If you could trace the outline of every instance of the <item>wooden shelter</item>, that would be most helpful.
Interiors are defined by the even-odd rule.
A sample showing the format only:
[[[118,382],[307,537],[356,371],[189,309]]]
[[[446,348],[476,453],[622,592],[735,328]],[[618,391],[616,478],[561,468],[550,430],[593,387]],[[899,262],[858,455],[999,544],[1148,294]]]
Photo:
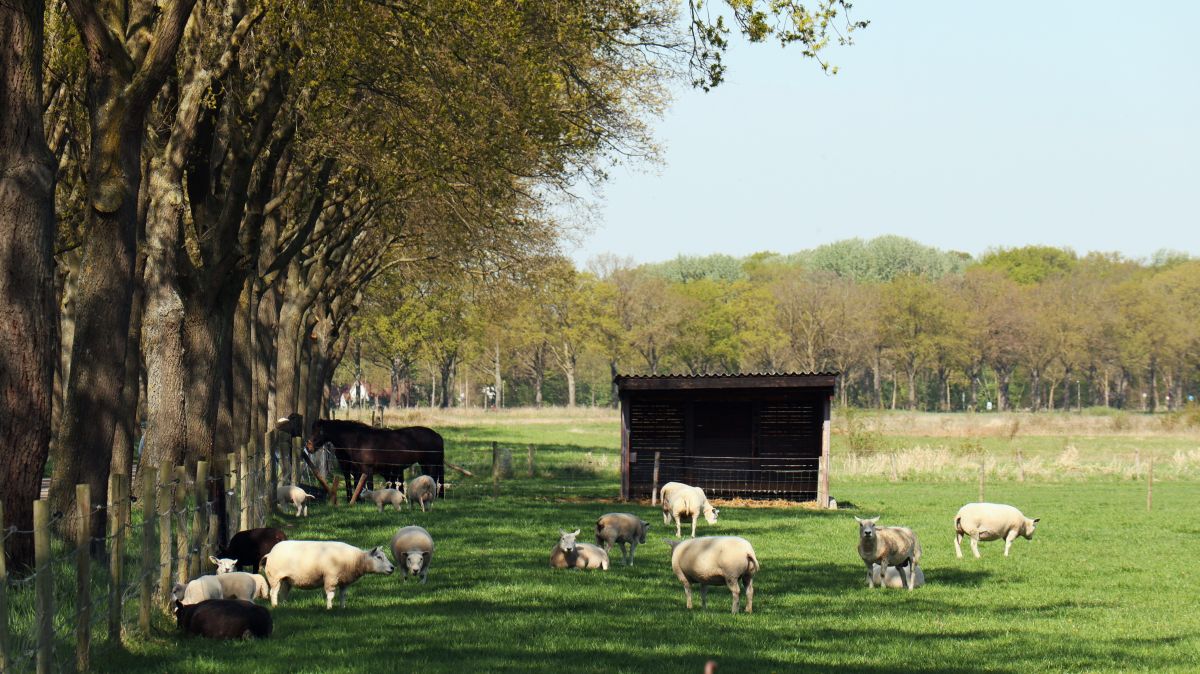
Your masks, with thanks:
[[[621,436],[622,498],[651,498],[662,484],[675,480],[703,488],[711,496],[770,499],[813,500],[828,505],[828,470],[830,435],[830,406],[836,382],[837,373],[792,373],[776,374],[617,376],[614,381],[618,388],[621,406]]]

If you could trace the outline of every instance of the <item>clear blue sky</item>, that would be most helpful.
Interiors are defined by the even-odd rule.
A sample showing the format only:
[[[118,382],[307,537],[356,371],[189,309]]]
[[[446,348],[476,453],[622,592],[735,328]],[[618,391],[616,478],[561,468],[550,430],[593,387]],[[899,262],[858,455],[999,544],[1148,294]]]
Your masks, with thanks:
[[[978,254],[989,247],[1044,244],[1146,257],[1162,247],[1200,254],[1200,2],[1114,2],[1100,1],[1016,2],[856,0],[854,15],[872,21],[850,48],[832,47],[827,55],[842,71],[831,78],[797,52],[774,45],[733,45],[726,84],[707,94],[680,86],[672,109],[657,125],[657,137],[665,146],[665,166],[616,167],[597,202],[592,230],[570,254],[580,263],[603,251],[651,262],[681,254],[790,252],[845,238],[900,234],[931,245]]]

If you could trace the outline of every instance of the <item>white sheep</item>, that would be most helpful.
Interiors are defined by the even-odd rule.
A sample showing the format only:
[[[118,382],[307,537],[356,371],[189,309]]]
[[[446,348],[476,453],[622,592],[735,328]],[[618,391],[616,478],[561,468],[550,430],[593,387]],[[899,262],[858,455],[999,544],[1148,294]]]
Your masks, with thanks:
[[[690,486],[680,482],[669,482],[659,487],[659,499],[660,503],[665,503],[671,494],[675,491],[681,488],[690,488]],[[664,516],[664,524],[671,524],[665,513]]]
[[[869,587],[875,588],[875,579],[872,573],[873,564],[878,564],[881,568],[880,578],[886,578],[889,566],[903,568],[902,575],[909,590],[913,590],[913,569],[920,560],[921,547],[914,532],[906,527],[877,527],[878,518],[862,519],[855,517],[859,525],[858,554],[866,565]]]
[[[307,516],[307,501],[316,498],[299,487],[294,485],[284,485],[278,487],[276,491],[276,497],[278,505],[290,505],[296,507],[296,517]]]
[[[215,567],[214,575],[219,575],[237,571],[237,560],[229,558],[218,558],[215,556],[210,556],[209,560]]]
[[[422,584],[426,583],[428,569],[434,550],[434,541],[428,531],[422,527],[413,525],[401,528],[394,536],[391,541],[391,547],[396,563],[404,568],[404,581],[410,576],[419,576]]]
[[[387,505],[393,505],[396,511],[400,511],[401,505],[407,502],[405,494],[400,490],[393,488],[386,488],[373,491],[365,488],[359,497],[365,501],[369,500],[378,506],[379,512],[383,512]]]
[[[406,497],[410,506],[414,503],[419,503],[423,512],[426,510],[426,502],[431,510],[438,491],[438,486],[432,477],[426,475],[422,475],[415,478],[409,482],[406,491]]]
[[[632,566],[637,546],[645,543],[649,523],[630,513],[611,513],[601,516],[596,523],[596,544],[602,546],[607,555],[615,544],[619,545],[622,555],[622,561]],[[626,544],[630,546],[627,554],[626,550]]]
[[[226,599],[230,597],[230,588],[235,587],[239,588],[239,595],[245,593],[253,583],[253,598],[269,599],[269,586],[263,575],[256,573],[249,573],[237,571],[237,560],[228,558],[218,558],[210,555],[210,560],[216,567],[215,574],[222,585]]]
[[[287,540],[277,544],[265,558],[264,572],[270,587],[271,606],[277,606],[281,589],[285,595],[292,586],[307,589],[324,587],[328,609],[332,609],[335,594],[340,596],[342,608],[346,606],[346,588],[364,575],[373,573],[392,574],[394,567],[379,546],[367,551],[343,542]]]
[[[711,505],[702,489],[695,487],[682,486],[672,490],[669,498],[664,500],[662,505],[665,524],[669,524],[672,518],[675,522],[677,537],[681,537],[681,519],[686,516],[691,518],[691,538],[695,537],[696,526],[698,517],[703,516],[709,524],[715,524],[718,519],[718,510]]]
[[[604,549],[592,544],[575,542],[580,530],[569,533],[560,530],[560,538],[551,551],[550,562],[551,568],[560,569],[570,568],[583,569],[599,569],[608,570],[610,565],[609,558]]]
[[[753,576],[761,569],[750,541],[738,536],[710,536],[681,541],[673,540],[664,541],[672,548],[671,562],[674,573],[684,586],[687,609],[693,609],[691,583],[699,583],[703,608],[705,608],[708,585],[725,584],[732,593],[732,613],[738,613],[740,590],[739,584],[744,586],[746,598],[745,613],[753,613]]]
[[[1005,543],[1004,555],[1008,556],[1013,541],[1019,536],[1032,540],[1039,518],[1028,518],[1018,509],[1010,505],[991,503],[969,503],[960,508],[954,520],[955,532],[955,547],[957,557],[962,558],[961,541],[964,535],[970,536],[970,544],[975,557],[980,558],[978,544],[980,540],[987,541],[1004,539]]]
[[[268,585],[261,575],[242,572],[232,572],[216,575],[206,575],[198,577],[186,584],[179,583],[174,586],[172,592],[173,596],[184,605],[189,605],[210,599],[239,599],[253,602],[256,598],[268,599]]]
[[[905,587],[904,583],[904,579],[897,567],[889,567],[887,573],[886,578],[882,578],[881,567],[877,564],[873,564],[871,574],[872,582],[883,587],[895,589],[901,589]],[[913,587],[922,587],[925,583],[925,577],[919,565],[914,565],[913,570]]]

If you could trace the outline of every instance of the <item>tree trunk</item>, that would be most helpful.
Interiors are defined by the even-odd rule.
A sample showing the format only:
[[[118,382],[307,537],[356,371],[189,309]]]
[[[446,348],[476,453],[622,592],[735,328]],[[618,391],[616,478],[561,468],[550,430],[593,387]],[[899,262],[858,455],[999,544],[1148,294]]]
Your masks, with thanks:
[[[912,410],[917,410],[916,366],[914,365],[906,369],[908,384],[907,398],[908,397],[907,409]]]
[[[612,359],[610,362],[610,374],[611,378],[610,385],[610,407],[616,410],[619,406],[619,388],[616,383],[616,378],[618,375],[618,365],[616,360]]]
[[[298,411],[298,379],[300,326],[304,310],[296,302],[289,299],[284,302],[279,314],[278,326],[276,331],[275,384],[275,403],[270,421],[285,417]]]
[[[132,476],[134,447],[141,433],[138,416],[142,355],[140,346],[141,328],[144,305],[144,289],[141,280],[145,264],[145,256],[139,254],[135,276],[138,280],[135,285],[126,347],[125,370],[125,379],[119,404],[118,418],[113,440],[112,457],[110,468],[112,472]]]
[[[234,323],[232,345],[232,389],[229,401],[229,406],[233,421],[232,436],[229,446],[231,451],[250,440],[253,414],[253,382],[254,358],[251,334],[253,319],[253,281],[247,280],[243,286],[243,290],[239,299]]]
[[[1031,402],[1033,411],[1036,412],[1041,409],[1041,369],[1036,366],[1030,369],[1030,378]]]
[[[500,359],[500,346],[498,340],[494,346],[494,384],[495,389],[494,408],[498,410],[501,406],[501,397],[503,389],[503,383]]]
[[[0,3],[0,261],[0,373],[0,473],[5,519],[0,528],[14,527],[25,532],[32,529],[32,504],[39,496],[41,480],[49,451],[58,327],[53,250],[55,235],[54,195],[55,163],[44,137],[41,100],[44,5],[37,0],[18,0]],[[23,570],[33,566],[33,537],[21,533],[10,537],[4,546],[14,568]]]
[[[452,379],[456,359],[453,355],[442,359],[439,365],[439,370],[441,389],[441,398],[438,406],[444,409],[451,407],[452,397],[451,377]]]
[[[873,400],[874,406],[878,409],[883,409],[882,386],[881,357],[877,350],[873,359],[871,368],[873,381]]]
[[[1011,367],[1006,368],[996,368],[995,371],[997,378],[997,394],[998,410],[1002,412],[1008,410],[1010,405],[1009,396],[1009,389],[1012,371]]]

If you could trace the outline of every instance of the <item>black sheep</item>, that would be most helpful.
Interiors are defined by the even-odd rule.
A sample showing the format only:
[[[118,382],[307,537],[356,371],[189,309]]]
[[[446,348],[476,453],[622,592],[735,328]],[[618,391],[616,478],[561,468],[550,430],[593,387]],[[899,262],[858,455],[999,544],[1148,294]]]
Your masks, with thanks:
[[[259,572],[260,565],[262,558],[270,552],[279,541],[287,540],[287,536],[282,530],[275,528],[257,528],[238,532],[231,539],[227,546],[218,550],[217,557],[236,559],[236,569],[241,570],[245,567],[252,567],[255,573]]]
[[[272,631],[272,619],[268,610],[249,601],[230,599],[210,599],[195,604],[185,605],[177,601],[175,607],[178,626],[185,632],[215,639],[264,638],[269,637]]]

